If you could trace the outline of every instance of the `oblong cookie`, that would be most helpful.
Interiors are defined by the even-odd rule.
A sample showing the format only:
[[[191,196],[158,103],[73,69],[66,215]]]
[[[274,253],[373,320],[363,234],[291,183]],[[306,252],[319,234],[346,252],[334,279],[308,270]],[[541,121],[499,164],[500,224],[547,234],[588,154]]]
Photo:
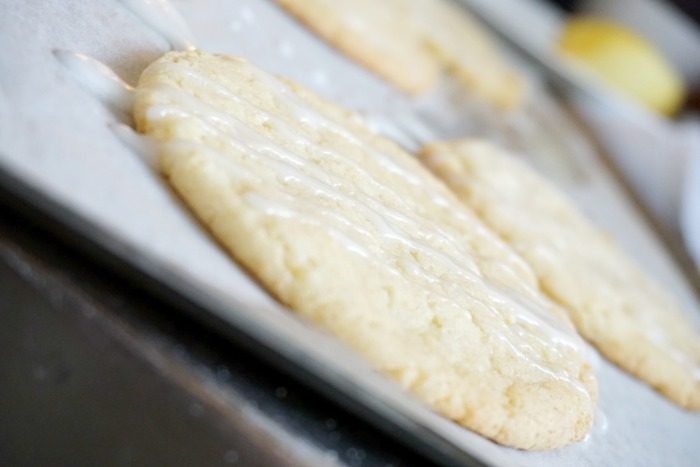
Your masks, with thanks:
[[[159,142],[159,165],[165,177],[211,232],[273,295],[300,315],[334,335],[365,357],[373,366],[444,415],[503,444],[530,449],[553,448],[582,438],[591,425],[596,399],[596,383],[575,331],[562,311],[538,293],[535,276],[526,263],[467,211],[443,184],[395,144],[370,132],[357,116],[332,105],[292,83],[272,77],[240,59],[194,51],[168,53],[144,70],[136,90],[134,114],[139,130]]]
[[[279,4],[327,41],[374,72],[411,94],[426,93],[437,85],[442,70],[447,70],[460,80],[470,91],[484,100],[500,108],[513,110],[523,102],[524,88],[524,77],[504,61],[498,48],[488,33],[461,7],[445,0],[275,0]]]
[[[440,66],[417,39],[415,28],[405,20],[406,12],[391,1],[359,0],[275,0],[283,7],[325,40],[373,72],[410,94],[420,94],[428,92],[436,86],[439,80]]]
[[[418,30],[424,45],[447,71],[454,76],[469,90],[475,95],[498,108],[509,110],[518,109],[524,103],[526,87],[524,76],[506,61],[490,33],[460,5],[451,0],[395,0],[401,4],[410,4],[413,11],[415,26]]]
[[[700,334],[672,297],[641,270],[612,240],[585,218],[559,190],[520,161],[487,142],[475,140],[462,140],[429,144],[422,150],[421,159],[431,170],[448,184],[463,202],[473,209],[481,219],[515,249],[534,269],[544,292],[568,311],[579,332],[609,359],[649,384],[678,404],[689,409],[700,409]]]

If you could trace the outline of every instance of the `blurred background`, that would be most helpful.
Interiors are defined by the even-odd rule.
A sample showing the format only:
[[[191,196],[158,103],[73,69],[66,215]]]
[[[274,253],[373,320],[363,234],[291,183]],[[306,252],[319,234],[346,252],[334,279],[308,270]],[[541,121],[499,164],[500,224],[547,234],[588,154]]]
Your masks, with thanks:
[[[588,14],[618,22],[623,26],[628,27],[648,40],[669,60],[682,76],[689,92],[680,107],[685,110],[698,110],[700,105],[700,59],[697,52],[700,45],[700,2],[693,0],[618,0],[614,1],[596,0],[545,0],[549,3],[572,15]]]
[[[665,239],[697,286],[700,261],[700,13],[700,2],[688,0],[505,0],[463,0],[516,49],[525,54],[543,76],[555,84],[569,104],[581,118],[652,223]]]

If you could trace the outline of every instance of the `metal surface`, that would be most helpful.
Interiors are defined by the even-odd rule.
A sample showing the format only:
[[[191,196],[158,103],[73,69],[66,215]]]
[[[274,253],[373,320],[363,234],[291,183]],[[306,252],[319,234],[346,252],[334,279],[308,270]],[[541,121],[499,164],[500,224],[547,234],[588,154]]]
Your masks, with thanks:
[[[264,328],[257,322],[246,319],[247,310],[236,309],[237,304],[217,291],[178,275],[176,271],[144,252],[135,250],[117,237],[47,197],[0,167],[0,200],[55,234],[58,238],[100,262],[112,271],[163,300],[174,309],[206,325],[231,341],[242,343],[258,356],[337,402],[396,439],[406,443],[436,461],[461,465],[482,465],[474,457],[436,430],[434,420],[443,420],[409,398],[396,400],[396,389],[373,371],[368,377],[368,368],[359,360],[361,366],[350,371],[342,365],[356,365],[355,361],[343,356],[341,347],[331,348],[340,355],[329,355],[327,361],[321,360],[293,339],[311,339],[305,345],[325,345],[314,334],[302,333],[305,329],[292,326],[307,326],[293,321],[287,323],[291,337],[279,333],[279,328]],[[338,367],[328,366],[328,362],[338,361]],[[432,419],[421,418],[421,414],[430,414]],[[353,372],[360,381],[348,378]],[[464,432],[465,436],[477,436],[469,432]]]
[[[0,196],[0,340],[4,346],[0,358],[0,466],[80,465],[258,465],[263,466],[340,465],[429,465],[429,461],[386,437],[318,393],[254,356],[244,343],[236,344],[203,326],[96,263],[8,209],[8,196]]]

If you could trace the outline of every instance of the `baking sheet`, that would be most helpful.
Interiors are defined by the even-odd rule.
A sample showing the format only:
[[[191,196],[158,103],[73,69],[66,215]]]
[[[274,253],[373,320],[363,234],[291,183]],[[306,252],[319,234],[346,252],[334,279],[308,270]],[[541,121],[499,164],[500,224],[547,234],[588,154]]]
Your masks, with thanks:
[[[359,399],[379,416],[410,430],[424,430],[490,464],[511,465],[693,465],[700,456],[700,415],[686,413],[603,360],[599,367],[601,413],[588,440],[571,447],[549,452],[529,453],[501,447],[436,415],[369,370],[366,365],[333,340],[310,328],[274,301],[234,264],[198,225],[160,179],[113,135],[107,124],[114,121],[112,114],[75,83],[55,60],[50,50],[60,48],[83,52],[107,63],[132,85],[145,65],[168,49],[167,42],[116,1],[55,0],[40,2],[0,1],[0,165],[139,251],[141,262],[157,265],[160,271],[189,286],[185,289],[205,300],[224,319],[305,364],[332,385]],[[564,142],[550,138],[571,131],[552,101],[540,100],[529,112],[539,115],[535,123],[526,120],[492,121],[473,103],[463,102],[463,109],[448,107],[450,92],[447,83],[438,95],[412,101],[333,51],[267,0],[174,1],[187,20],[203,49],[244,55],[263,68],[290,77],[329,98],[368,115],[378,128],[414,136],[454,136],[461,131],[494,135],[522,152],[566,189],[589,215],[614,235],[650,272],[672,289],[679,299],[697,316],[698,304],[681,274],[618,187],[595,159],[590,147],[574,133]],[[571,151],[578,162],[574,170],[556,158],[562,150]],[[400,120],[392,128],[386,116]]]

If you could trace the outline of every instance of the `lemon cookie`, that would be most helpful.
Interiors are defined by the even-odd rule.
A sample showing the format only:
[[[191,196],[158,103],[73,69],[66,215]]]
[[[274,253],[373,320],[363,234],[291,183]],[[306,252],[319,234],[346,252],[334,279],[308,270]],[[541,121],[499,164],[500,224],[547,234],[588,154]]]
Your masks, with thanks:
[[[559,447],[583,437],[591,425],[596,399],[596,384],[579,339],[564,312],[539,293],[535,275],[526,263],[458,202],[445,186],[397,145],[372,133],[357,116],[341,109],[290,82],[268,75],[241,59],[194,51],[167,53],[143,72],[136,90],[134,114],[139,130],[158,141],[160,170],[181,197],[237,261],[249,270],[274,296],[304,318],[332,334],[364,356],[376,368],[443,415],[498,442],[519,448],[538,449]]]
[[[507,109],[515,108],[521,103],[523,95],[523,78],[505,62],[489,34],[461,7],[445,0],[276,0],[279,4],[326,40],[357,61],[409,93],[415,94],[430,91],[437,83],[440,72],[446,69],[463,82],[474,94],[499,107]]]
[[[417,39],[415,28],[404,19],[408,11],[395,1],[355,0],[276,0],[279,4],[325,40],[373,72],[410,94],[426,93],[435,87],[439,81],[440,71],[439,65]]]
[[[523,163],[489,143],[473,140],[427,144],[420,157],[430,169],[450,186],[462,201],[474,210],[481,219],[515,249],[536,271],[542,291],[566,309],[580,333],[609,359],[646,382],[677,403],[689,409],[700,409],[700,335],[689,318],[666,292],[640,269],[610,238],[588,221],[561,192]]]
[[[396,0],[400,3],[412,3],[414,11],[414,21],[422,36],[422,41],[428,49],[444,68],[457,78],[476,95],[499,108],[512,109],[519,107],[524,99],[525,82],[524,77],[503,59],[501,52],[489,33],[463,7],[450,0]]]

